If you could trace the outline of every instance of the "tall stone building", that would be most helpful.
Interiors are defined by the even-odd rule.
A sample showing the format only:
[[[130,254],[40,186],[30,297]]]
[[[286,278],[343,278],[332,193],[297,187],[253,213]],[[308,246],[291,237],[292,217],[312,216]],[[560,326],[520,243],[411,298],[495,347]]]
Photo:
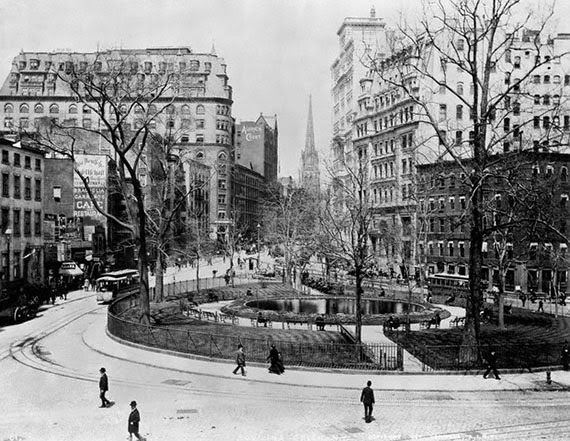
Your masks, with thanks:
[[[127,119],[121,123],[125,130],[137,130],[150,114],[161,114],[147,125],[156,134],[175,141],[181,156],[202,164],[209,169],[208,188],[204,193],[209,197],[206,227],[214,238],[220,227],[225,228],[230,189],[230,182],[222,166],[231,161],[233,148],[232,89],[228,82],[225,61],[214,53],[197,53],[188,47],[170,48],[120,49],[89,53],[67,52],[22,52],[14,58],[11,70],[0,89],[0,113],[2,132],[12,134],[33,133],[43,121],[49,119],[67,127],[77,127],[86,132],[92,129],[98,130],[103,123],[87,105],[78,105],[68,82],[61,80],[66,74],[90,72],[103,78],[119,66],[123,69],[128,68],[128,75],[147,87],[170,78],[176,85],[148,104],[148,108],[131,110],[126,102]],[[112,155],[111,149],[102,139],[89,141],[82,145],[82,153]],[[189,185],[194,179],[191,175],[196,167],[192,162],[185,169]],[[139,174],[144,185],[148,166],[141,164]],[[111,124],[117,124],[116,118],[110,117]]]
[[[379,265],[403,273],[402,265],[417,262],[417,249],[427,246],[419,235],[418,218],[422,211],[417,192],[417,166],[451,159],[448,148],[452,148],[458,158],[470,158],[474,137],[473,118],[468,105],[472,100],[474,89],[468,72],[452,63],[427,44],[410,58],[411,48],[378,59],[376,71],[361,76],[353,127],[353,153],[367,161],[370,193],[375,214],[371,240]],[[559,58],[570,47],[570,34],[560,34],[547,38],[535,30],[521,29],[509,37],[510,46],[506,47],[490,73],[492,95],[506,94],[504,100],[488,116],[488,153],[501,154],[526,150],[566,153],[570,137],[570,108],[567,100],[570,84],[568,57]],[[441,35],[441,47],[456,47],[455,58],[467,57],[467,43],[458,36]],[[445,271],[458,271],[460,265],[452,264],[445,267]],[[413,63],[421,63],[417,69],[408,67]],[[462,246],[469,248],[467,239]]]
[[[332,154],[335,165],[342,165],[346,159],[350,160],[353,150],[353,122],[354,114],[357,109],[357,98],[360,93],[360,79],[365,77],[369,70],[369,60],[381,58],[389,52],[388,48],[385,24],[383,19],[376,17],[375,9],[371,8],[370,17],[346,17],[337,32],[339,47],[339,53],[331,67],[333,108],[332,118],[333,128]],[[343,172],[341,168],[334,171],[342,176]]]
[[[315,147],[314,128],[312,106],[312,100],[309,96],[309,104],[307,124],[305,143],[305,147],[302,152],[300,176],[300,183],[301,187],[309,191],[318,193],[320,190],[320,179],[319,160],[317,151]]]

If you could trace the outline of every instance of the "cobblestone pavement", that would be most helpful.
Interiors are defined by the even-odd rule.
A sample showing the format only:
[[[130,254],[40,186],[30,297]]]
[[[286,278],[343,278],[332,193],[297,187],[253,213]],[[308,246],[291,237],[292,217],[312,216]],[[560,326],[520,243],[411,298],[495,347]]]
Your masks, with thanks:
[[[368,374],[349,375],[337,372],[312,372],[289,370],[282,376],[271,376],[263,366],[248,366],[247,377],[231,375],[232,364],[180,358],[123,345],[110,339],[104,332],[105,309],[97,305],[93,296],[73,293],[68,302],[44,309],[37,319],[0,331],[0,386],[3,394],[0,403],[0,440],[110,440],[125,439],[130,400],[137,399],[142,416],[141,431],[149,440],[191,439],[196,440],[483,440],[561,440],[568,439],[570,372],[553,372],[553,385],[546,385],[542,374],[504,375],[500,381],[471,376],[378,375]],[[363,411],[358,401],[361,388],[370,378],[376,391],[375,421],[367,425],[362,419]],[[98,369],[106,366],[110,380],[109,398],[116,404],[108,409],[98,409]]]

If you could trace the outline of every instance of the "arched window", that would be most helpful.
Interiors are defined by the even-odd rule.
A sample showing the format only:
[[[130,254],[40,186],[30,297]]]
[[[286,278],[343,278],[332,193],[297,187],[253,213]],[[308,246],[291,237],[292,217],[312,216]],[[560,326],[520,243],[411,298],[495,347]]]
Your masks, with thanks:
[[[190,107],[188,105],[184,104],[181,108],[182,115],[183,114],[189,114],[190,112]]]
[[[196,154],[196,158],[197,160],[201,160],[204,159],[204,152],[200,151],[199,150]]]
[[[534,94],[534,104],[540,104],[540,99],[541,99],[540,95],[536,94],[535,96]]]
[[[560,178],[561,182],[567,182],[568,178],[568,171],[567,167],[561,167],[560,172]]]
[[[226,161],[227,159],[227,154],[224,152],[220,152],[218,155],[218,160],[222,161]]]
[[[49,108],[49,113],[51,114],[55,114],[59,113],[59,106],[56,104],[51,104]]]
[[[457,85],[457,94],[459,95],[463,95],[464,91],[464,87],[463,82],[458,82]]]
[[[153,115],[157,113],[157,109],[155,105],[154,104],[150,104],[152,105],[149,105],[148,109],[148,113]]]
[[[43,105],[39,103],[34,106],[34,112],[37,113],[43,113],[44,111]]]
[[[174,114],[176,109],[174,105],[171,104],[166,107],[165,112],[170,115]]]
[[[119,107],[119,113],[124,114],[128,113],[127,112],[127,105],[125,104],[121,104]]]
[[[553,83],[556,84],[560,84],[561,80],[561,79],[560,75],[555,75],[553,78]]]
[[[13,105],[10,103],[6,103],[4,107],[4,113],[13,113]]]
[[[201,115],[205,114],[205,109],[203,105],[198,105],[196,108],[196,114]]]
[[[78,110],[77,107],[78,106],[74,104],[70,104],[68,109],[68,113],[73,114],[77,114]]]
[[[553,98],[553,104],[556,105],[560,104],[560,96],[558,95],[554,95]]]
[[[28,104],[22,103],[24,104],[21,104],[19,109],[20,111],[20,113],[29,113],[29,108]]]
[[[550,95],[547,94],[543,96],[543,104],[546,105],[550,105]]]
[[[82,110],[83,110],[84,115],[85,114],[90,114],[91,112],[91,110],[88,105],[84,105]]]
[[[137,114],[142,114],[144,111],[143,105],[137,104],[134,109],[134,113]]]

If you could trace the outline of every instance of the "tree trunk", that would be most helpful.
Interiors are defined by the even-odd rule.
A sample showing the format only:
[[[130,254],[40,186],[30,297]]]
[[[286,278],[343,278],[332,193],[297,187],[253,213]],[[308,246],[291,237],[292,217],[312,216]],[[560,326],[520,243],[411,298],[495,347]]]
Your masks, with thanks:
[[[149,295],[150,291],[149,286],[147,245],[146,240],[146,232],[141,229],[138,249],[139,253],[138,263],[138,267],[140,278],[140,319],[141,323],[148,324],[150,323],[150,297]],[[146,219],[140,222],[146,222]],[[144,219],[144,215],[140,216]]]
[[[155,275],[155,302],[162,302],[164,299],[164,272],[163,267],[161,250],[157,248],[157,253]]]
[[[356,323],[355,336],[357,344],[361,344],[362,322],[362,313],[361,309],[362,297],[362,284],[364,276],[361,266],[357,266],[355,269],[356,286],[355,307],[355,313]]]
[[[481,290],[482,243],[483,242],[482,225],[482,219],[483,195],[479,183],[481,174],[474,171],[479,175],[471,177],[473,189],[471,203],[472,201],[471,211],[469,259],[469,276],[470,288],[466,300],[466,317],[462,340],[462,345],[459,356],[460,363],[467,364],[480,360],[480,356],[478,348],[480,337],[480,314],[482,301]]]
[[[200,278],[199,274],[200,264],[200,255],[201,254],[197,253],[196,258],[196,290],[199,294],[200,290]]]
[[[504,307],[505,277],[504,273],[501,269],[499,272],[498,303],[498,327],[501,329],[505,329],[504,316]]]

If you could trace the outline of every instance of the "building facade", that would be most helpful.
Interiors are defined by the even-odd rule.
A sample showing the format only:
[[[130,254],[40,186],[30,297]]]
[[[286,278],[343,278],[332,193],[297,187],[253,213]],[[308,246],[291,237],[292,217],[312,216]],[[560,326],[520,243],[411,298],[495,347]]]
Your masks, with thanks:
[[[217,203],[220,197],[229,192],[230,183],[222,176],[213,176],[217,171],[216,164],[221,160],[229,160],[233,148],[232,89],[228,82],[225,61],[214,53],[195,53],[188,47],[174,48],[124,49],[90,53],[50,52],[22,52],[14,58],[11,71],[0,89],[0,114],[4,133],[33,133],[41,124],[42,120],[48,119],[67,127],[79,127],[87,131],[100,128],[102,123],[87,104],[78,105],[70,88],[72,84],[63,80],[67,74],[89,72],[103,77],[118,68],[127,69],[131,77],[147,87],[153,83],[172,79],[176,84],[154,100],[144,109],[134,109],[121,124],[125,129],[136,131],[143,123],[156,133],[173,140],[187,156],[211,168],[211,177],[207,193],[210,197],[208,225],[211,234],[215,235],[218,227],[223,225],[227,209]],[[84,153],[109,155],[113,157],[111,150],[105,142],[100,139],[83,144]],[[153,114],[160,115],[149,121],[144,119]],[[116,118],[110,117],[111,124],[117,124]]]
[[[379,58],[375,68],[361,77],[353,128],[354,155],[365,159],[368,166],[369,189],[375,214],[371,239],[379,265],[398,271],[403,263],[417,261],[418,237],[417,227],[418,211],[416,166],[451,159],[450,150],[460,159],[470,158],[474,139],[473,116],[469,107],[475,90],[467,71],[449,62],[442,53],[428,44],[412,52],[405,50]],[[529,150],[567,151],[570,132],[570,108],[567,101],[570,83],[570,60],[560,56],[569,50],[570,35],[562,34],[546,38],[531,30],[521,30],[510,36],[510,46],[489,72],[491,96],[506,96],[488,116],[487,154]],[[467,57],[467,43],[459,38],[441,36],[441,47],[457,48],[456,58]]]
[[[236,125],[235,156],[235,163],[248,168],[263,176],[268,183],[277,181],[278,157],[278,133],[277,116],[268,117],[261,114],[256,121],[242,121]]]
[[[19,142],[15,143],[4,139],[0,139],[1,156],[0,167],[0,173],[2,177],[2,184],[0,204],[1,242],[1,261],[2,281],[24,280],[30,283],[42,283],[44,279],[44,267],[43,226],[44,212],[43,208],[44,168],[44,152]]]
[[[542,152],[529,152],[521,154],[509,154],[501,164],[501,171],[508,166],[510,178],[496,177],[484,187],[484,228],[482,279],[489,291],[498,288],[500,281],[499,273],[504,270],[504,288],[506,292],[522,291],[549,294],[554,290],[564,293],[568,293],[568,271],[570,267],[566,243],[559,234],[566,235],[570,229],[569,206],[570,182],[568,174],[570,163],[570,154]],[[418,166],[418,261],[426,274],[450,274],[467,275],[469,270],[470,230],[464,215],[468,202],[468,189],[463,180],[463,172],[455,162],[446,161]],[[533,221],[541,219],[547,224]]]

